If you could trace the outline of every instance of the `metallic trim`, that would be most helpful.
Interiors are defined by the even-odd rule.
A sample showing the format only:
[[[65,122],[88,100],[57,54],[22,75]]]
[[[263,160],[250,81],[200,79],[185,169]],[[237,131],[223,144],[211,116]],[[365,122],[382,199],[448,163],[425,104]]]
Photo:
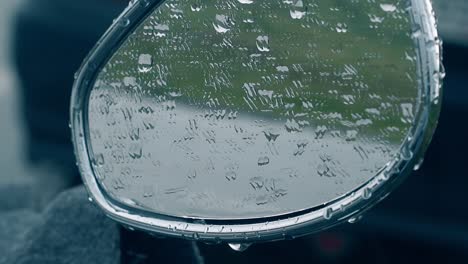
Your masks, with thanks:
[[[435,130],[440,110],[442,73],[436,79],[433,74],[443,72],[440,56],[441,48],[438,38],[435,19],[430,0],[409,0],[411,7],[409,12],[415,25],[414,30],[419,30],[423,33],[416,40],[418,59],[418,71],[420,82],[420,102],[415,122],[400,150],[400,154],[394,161],[390,162],[374,178],[355,190],[321,207],[267,219],[263,218],[250,220],[211,220],[179,218],[152,213],[122,205],[111,199],[100,187],[95,178],[88,152],[87,132],[87,100],[95,79],[101,69],[124,40],[133,32],[135,28],[161,4],[161,0],[141,0],[132,2],[107,31],[88,56],[77,73],[71,100],[71,121],[72,137],[79,168],[90,197],[108,216],[126,226],[161,235],[212,242],[247,243],[258,241],[269,241],[293,238],[326,229],[345,221],[351,221],[383,199],[419,165]]]

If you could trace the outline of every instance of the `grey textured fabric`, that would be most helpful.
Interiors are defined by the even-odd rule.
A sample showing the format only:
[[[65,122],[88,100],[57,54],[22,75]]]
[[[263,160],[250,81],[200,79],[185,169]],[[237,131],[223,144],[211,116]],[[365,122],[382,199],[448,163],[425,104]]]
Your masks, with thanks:
[[[20,210],[16,211],[12,211],[8,212],[0,213],[0,263],[6,262],[6,258],[13,252],[18,249],[23,245],[25,240],[29,233],[29,231],[34,229],[41,221],[40,215],[32,211],[28,210]]]
[[[20,264],[65,263],[69,264],[84,263],[114,264],[120,262],[120,242],[118,226],[104,215],[101,211],[88,201],[86,191],[82,186],[65,192],[58,196],[50,206],[40,216],[25,212],[18,212],[0,213],[0,264]]]

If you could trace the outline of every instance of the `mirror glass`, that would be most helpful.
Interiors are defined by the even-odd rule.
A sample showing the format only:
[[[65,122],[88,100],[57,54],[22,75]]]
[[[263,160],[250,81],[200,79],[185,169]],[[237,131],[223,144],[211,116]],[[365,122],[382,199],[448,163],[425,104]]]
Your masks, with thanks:
[[[394,159],[407,136],[419,109],[420,93],[417,70],[416,47],[408,1],[394,0],[376,1],[360,0],[213,0],[167,0],[151,13],[120,46],[102,69],[90,93],[87,111],[90,155],[96,177],[100,185],[111,198],[131,207],[170,216],[209,219],[249,219],[282,215],[323,205],[351,192],[366,183]]]

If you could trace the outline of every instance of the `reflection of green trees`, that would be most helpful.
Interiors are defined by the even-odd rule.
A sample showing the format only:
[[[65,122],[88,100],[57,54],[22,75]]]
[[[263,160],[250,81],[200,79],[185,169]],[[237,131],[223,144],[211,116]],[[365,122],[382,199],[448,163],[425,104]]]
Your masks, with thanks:
[[[274,118],[291,118],[298,114],[303,114],[302,118],[316,124],[334,124],[335,121],[324,118],[331,113],[340,113],[345,120],[353,120],[352,114],[373,119],[372,129],[376,131],[389,126],[398,126],[403,132],[407,129],[400,120],[399,103],[414,103],[417,95],[415,62],[405,59],[406,54],[414,56],[409,18],[401,5],[393,14],[382,11],[378,3],[335,0],[319,1],[303,1],[307,8],[307,14],[303,19],[291,20],[289,13],[289,6],[281,1],[256,1],[251,5],[241,5],[235,1],[217,1],[212,4],[206,4],[200,12],[191,12],[191,2],[174,1],[168,0],[176,6],[164,5],[151,17],[143,23],[112,59],[108,69],[113,69],[100,77],[112,81],[120,80],[126,76],[136,76],[140,84],[147,93],[170,96],[171,92],[182,93],[176,100],[205,107],[212,98],[212,107],[219,109],[227,108],[251,112],[251,103],[255,104],[259,110],[266,110]],[[212,24],[217,13],[229,16],[235,24],[224,34],[215,32]],[[138,54],[151,54],[155,62],[150,73],[138,73]],[[243,87],[245,83],[254,83],[254,90],[273,91],[273,97],[258,95],[249,97]],[[256,38],[262,35],[269,36],[270,53],[257,51]],[[356,101],[350,105],[344,103],[343,95],[353,95]],[[377,117],[365,111],[369,108],[379,108],[382,115]],[[169,31],[159,31],[153,27],[158,24],[169,25]],[[384,19],[382,23],[371,23],[370,16],[377,16]],[[287,66],[290,72],[284,73],[278,72],[276,66]],[[176,19],[174,9],[183,10],[182,19]],[[348,32],[338,33],[335,29],[340,24]],[[241,9],[222,9],[233,3]],[[255,19],[252,25],[241,21],[248,18]],[[310,102],[313,107],[307,109],[302,102]],[[391,105],[389,109],[381,108],[383,102]],[[166,84],[158,84],[155,80],[163,79]],[[381,99],[369,96],[376,93]],[[287,104],[295,106],[285,110]],[[167,34],[157,38],[157,33]]]

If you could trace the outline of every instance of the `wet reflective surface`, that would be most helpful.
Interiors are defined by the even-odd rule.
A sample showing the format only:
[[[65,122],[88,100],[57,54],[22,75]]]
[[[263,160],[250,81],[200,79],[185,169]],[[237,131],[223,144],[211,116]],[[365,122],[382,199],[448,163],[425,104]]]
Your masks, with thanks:
[[[418,31],[412,32],[408,4],[404,1],[263,1],[249,0],[204,2],[200,1],[169,1],[160,6],[123,44],[104,68],[90,94],[88,110],[90,145],[93,167],[101,186],[110,196],[124,204],[167,215],[217,219],[253,218],[279,215],[322,205],[350,192],[370,180],[396,155],[412,124],[419,101],[415,39]]]

